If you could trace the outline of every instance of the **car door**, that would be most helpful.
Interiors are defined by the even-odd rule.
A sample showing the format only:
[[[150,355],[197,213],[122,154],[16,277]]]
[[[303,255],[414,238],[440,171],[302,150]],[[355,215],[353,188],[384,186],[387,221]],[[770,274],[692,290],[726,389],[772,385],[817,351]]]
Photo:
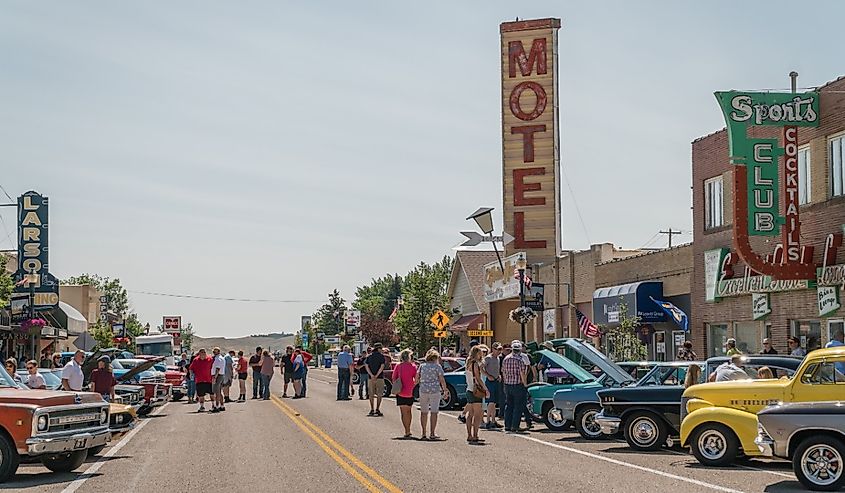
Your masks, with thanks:
[[[795,378],[791,391],[791,400],[795,402],[840,400],[845,399],[845,373],[839,370],[845,369],[845,355],[836,357],[821,358],[808,364],[800,375]]]

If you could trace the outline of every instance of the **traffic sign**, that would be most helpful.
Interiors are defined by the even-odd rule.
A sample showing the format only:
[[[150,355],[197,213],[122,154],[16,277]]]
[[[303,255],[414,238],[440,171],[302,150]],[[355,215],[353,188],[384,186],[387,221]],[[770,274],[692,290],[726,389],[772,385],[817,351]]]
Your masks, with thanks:
[[[434,337],[437,338],[444,338],[448,337],[448,331],[442,330],[440,331],[434,331]]]
[[[467,333],[468,337],[493,337],[493,331],[491,330],[468,330]]]
[[[447,325],[450,320],[448,316],[442,310],[438,310],[434,314],[430,319],[431,322],[438,330],[442,330]]]

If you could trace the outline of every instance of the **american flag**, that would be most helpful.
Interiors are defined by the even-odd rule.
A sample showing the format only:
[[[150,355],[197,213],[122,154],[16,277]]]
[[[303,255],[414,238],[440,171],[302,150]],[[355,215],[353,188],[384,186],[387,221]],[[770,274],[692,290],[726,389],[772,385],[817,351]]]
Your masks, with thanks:
[[[576,318],[580,329],[583,334],[588,337],[597,337],[600,335],[600,331],[598,327],[586,316],[579,310],[576,309]]]

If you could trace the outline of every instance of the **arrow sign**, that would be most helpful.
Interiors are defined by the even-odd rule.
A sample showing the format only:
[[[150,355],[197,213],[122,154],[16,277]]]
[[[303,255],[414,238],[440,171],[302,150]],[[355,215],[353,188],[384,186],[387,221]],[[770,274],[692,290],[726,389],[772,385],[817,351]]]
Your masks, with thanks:
[[[460,233],[468,239],[459,246],[465,246],[469,247],[476,246],[483,242],[500,242],[504,245],[511,243],[515,238],[505,232],[500,236],[490,235],[482,235],[474,231],[461,231]]]

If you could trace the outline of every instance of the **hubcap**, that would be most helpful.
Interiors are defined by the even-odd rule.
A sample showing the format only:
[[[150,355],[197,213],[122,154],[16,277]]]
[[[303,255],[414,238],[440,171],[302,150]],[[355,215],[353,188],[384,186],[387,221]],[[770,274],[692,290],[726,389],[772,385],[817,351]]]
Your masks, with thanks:
[[[715,430],[707,430],[701,434],[698,440],[698,449],[704,457],[710,460],[718,460],[725,454],[726,448],[726,440],[723,434]]]
[[[552,426],[559,427],[564,425],[565,421],[562,416],[561,410],[557,408],[551,408],[547,413],[547,417],[548,421]]]
[[[807,449],[802,456],[801,463],[802,467],[802,471],[807,478],[815,484],[824,486],[834,483],[841,477],[843,469],[843,458],[837,450],[825,444],[818,444]]]
[[[594,410],[590,410],[585,412],[582,418],[582,427],[588,434],[592,436],[598,436],[601,432],[600,426],[596,423],[595,418],[598,412]]]
[[[647,418],[641,418],[634,421],[631,426],[631,434],[636,442],[642,445],[651,445],[657,439],[657,427],[653,421]]]

